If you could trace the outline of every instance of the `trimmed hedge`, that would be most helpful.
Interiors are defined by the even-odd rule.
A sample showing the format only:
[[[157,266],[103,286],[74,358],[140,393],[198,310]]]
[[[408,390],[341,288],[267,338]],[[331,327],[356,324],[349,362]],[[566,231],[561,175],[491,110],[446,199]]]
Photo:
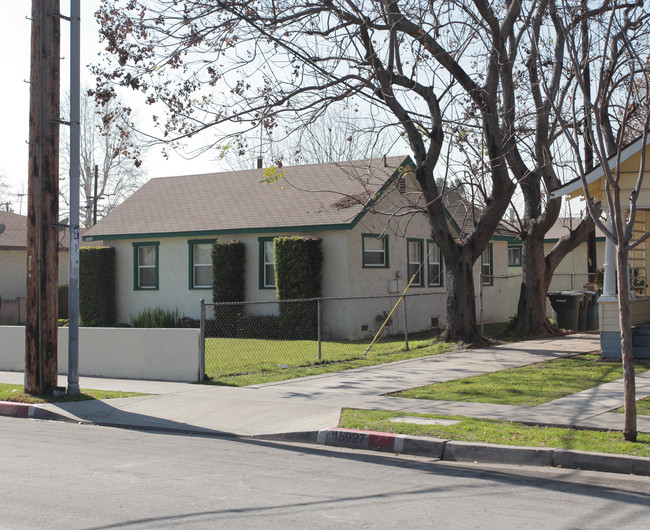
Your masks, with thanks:
[[[227,241],[222,243],[218,242],[213,245],[212,253],[213,302],[238,302],[244,300],[245,292],[245,244],[239,241]],[[212,332],[216,336],[235,336],[238,316],[243,312],[243,306],[239,305],[214,307],[214,316]]]
[[[321,281],[323,256],[322,251],[322,240],[315,237],[307,237],[294,236],[290,237],[278,237],[274,239],[276,288],[278,300],[288,300],[308,298],[317,298],[321,296]],[[280,325],[286,338],[299,339],[317,339],[317,302],[307,302],[305,303],[290,303],[280,304]]]
[[[81,247],[80,252],[79,277],[79,311],[80,323],[85,326],[113,326],[116,321],[115,249],[111,247]]]

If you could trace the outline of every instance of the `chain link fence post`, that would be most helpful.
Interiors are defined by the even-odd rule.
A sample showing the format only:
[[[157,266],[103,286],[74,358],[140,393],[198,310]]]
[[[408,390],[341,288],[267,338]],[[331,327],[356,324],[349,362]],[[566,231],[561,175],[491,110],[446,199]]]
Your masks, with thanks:
[[[322,359],[322,316],[321,297],[317,301],[317,329],[318,351],[318,361],[320,362]]]
[[[480,315],[481,315],[480,319],[481,323],[481,334],[482,336],[485,332],[483,325],[483,273],[479,272],[478,278],[479,292],[479,299],[481,310]]]
[[[200,303],[200,327],[199,360],[199,369],[198,378],[199,382],[203,380],[205,376],[205,309],[205,300],[201,298]]]
[[[405,347],[406,351],[409,351],[408,325],[407,310],[407,295],[404,295],[403,306],[404,328],[405,343]]]

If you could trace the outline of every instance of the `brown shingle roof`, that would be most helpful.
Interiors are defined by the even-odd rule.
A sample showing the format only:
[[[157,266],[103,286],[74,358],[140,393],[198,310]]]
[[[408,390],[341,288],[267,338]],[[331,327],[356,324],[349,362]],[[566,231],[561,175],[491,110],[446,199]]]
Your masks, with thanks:
[[[109,239],[114,236],[216,232],[266,231],[285,228],[312,227],[350,224],[361,214],[369,201],[408,159],[401,156],[383,159],[283,167],[279,172],[281,176],[274,182],[265,183],[265,169],[259,169],[174,177],[153,178],[85,234],[84,239],[99,238]]]
[[[0,224],[5,225],[5,231],[0,236],[0,249],[7,250],[15,250],[26,249],[27,233],[26,223],[28,217],[8,212],[0,212]]]
[[[27,240],[27,217],[13,213],[0,211],[0,224],[6,225],[4,233],[0,234],[0,250],[26,250]],[[59,238],[60,250],[69,250],[69,229],[59,231]],[[85,234],[85,229],[81,229],[81,234]]]

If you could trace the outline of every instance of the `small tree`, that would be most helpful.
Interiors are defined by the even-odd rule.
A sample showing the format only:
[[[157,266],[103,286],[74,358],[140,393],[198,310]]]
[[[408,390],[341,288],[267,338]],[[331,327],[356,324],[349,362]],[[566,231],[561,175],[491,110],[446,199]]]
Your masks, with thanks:
[[[89,227],[93,225],[96,210],[97,221],[102,218],[139,188],[145,178],[145,172],[140,163],[144,144],[135,133],[135,126],[131,109],[127,108],[118,100],[109,102],[105,105],[96,105],[94,99],[83,91],[80,103],[81,124],[80,149],[80,222],[82,226]],[[69,132],[67,128],[62,128],[61,160],[63,180],[68,181],[70,152],[69,145]],[[69,187],[62,184],[60,188],[63,200],[68,203]],[[95,184],[95,167],[97,167],[97,180]],[[69,96],[66,100],[66,106],[69,107]],[[63,108],[62,113],[67,114],[67,109]]]
[[[592,67],[596,73],[593,87],[581,83],[579,47],[567,21],[563,20],[563,33],[567,53],[571,58],[573,75],[578,79],[579,87],[576,93],[584,102],[587,120],[576,111],[561,121],[564,137],[577,162],[577,170],[589,212],[596,224],[616,249],[616,277],[624,384],[625,415],[623,431],[624,440],[633,441],[637,438],[634,362],[630,305],[629,253],[650,237],[647,227],[639,233],[637,221],[639,195],[642,190],[647,167],[646,158],[650,127],[650,103],[646,97],[650,83],[650,15],[641,3],[626,4],[624,9],[612,10],[594,21],[591,33],[594,38],[591,46],[597,50]],[[580,138],[583,134],[588,138],[604,180],[602,199],[607,216],[607,224],[600,217],[588,178],[590,174],[581,155]],[[637,127],[641,134],[636,141],[640,143],[640,156],[638,165],[631,174],[629,168],[624,169],[621,155],[631,126]]]

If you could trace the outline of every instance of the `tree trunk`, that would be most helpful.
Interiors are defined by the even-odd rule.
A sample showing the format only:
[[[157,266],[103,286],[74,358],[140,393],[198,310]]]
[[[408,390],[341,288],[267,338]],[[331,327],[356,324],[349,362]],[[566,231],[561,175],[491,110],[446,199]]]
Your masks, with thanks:
[[[27,301],[25,371],[25,391],[34,394],[50,394],[57,384],[58,288],[58,259],[59,137],[58,123],[59,113],[60,41],[59,20],[56,15],[59,11],[59,0],[32,0],[32,17],[30,91],[28,193],[29,200],[27,230]]]
[[[444,339],[451,341],[460,341],[474,345],[483,345],[490,342],[478,332],[476,326],[476,306],[473,265],[470,249],[465,245],[457,254],[454,260],[445,260],[447,293],[447,306]]]
[[[552,336],[561,334],[559,328],[551,323],[546,315],[546,297],[552,276],[545,258],[543,237],[536,237],[529,232],[522,249],[522,279],[516,318],[508,330],[518,335],[526,336],[542,334],[546,336]]]
[[[628,268],[628,250],[617,248],[617,277],[619,308],[619,320],[621,335],[621,347],[624,388],[624,417],[623,438],[627,441],[637,441],[637,424],[634,359],[631,324],[629,279],[627,274]]]

